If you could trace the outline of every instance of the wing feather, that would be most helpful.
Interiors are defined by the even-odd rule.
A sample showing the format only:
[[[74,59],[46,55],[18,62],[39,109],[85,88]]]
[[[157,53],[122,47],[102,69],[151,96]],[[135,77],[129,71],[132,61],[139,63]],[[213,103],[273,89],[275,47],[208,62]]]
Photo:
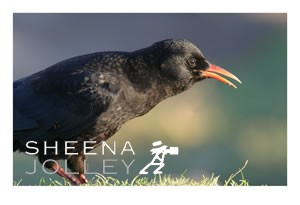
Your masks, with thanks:
[[[110,103],[114,94],[100,87],[95,97],[95,91],[91,91],[89,85],[85,85],[90,76],[83,69],[84,65],[94,56],[89,56],[81,57],[81,60],[69,60],[55,65],[45,70],[28,77],[14,82],[13,107],[14,139],[22,143],[32,140],[41,141],[54,139],[60,139],[65,140],[74,136],[86,129],[95,124],[97,117],[106,110]],[[96,106],[97,111],[94,110]]]

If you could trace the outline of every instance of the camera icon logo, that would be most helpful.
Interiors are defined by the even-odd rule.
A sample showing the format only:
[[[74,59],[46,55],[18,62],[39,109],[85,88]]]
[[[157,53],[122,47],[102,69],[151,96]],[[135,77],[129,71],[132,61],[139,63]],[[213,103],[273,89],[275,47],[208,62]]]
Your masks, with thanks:
[[[164,172],[160,171],[165,165],[164,161],[165,157],[167,154],[172,155],[177,155],[179,154],[179,150],[178,147],[169,147],[168,149],[168,146],[162,144],[162,141],[156,141],[152,143],[153,147],[150,151],[153,156],[154,154],[154,156],[151,162],[146,165],[139,173],[140,174],[148,174],[148,172],[146,170],[151,166],[159,166],[154,170],[153,174],[161,174]]]

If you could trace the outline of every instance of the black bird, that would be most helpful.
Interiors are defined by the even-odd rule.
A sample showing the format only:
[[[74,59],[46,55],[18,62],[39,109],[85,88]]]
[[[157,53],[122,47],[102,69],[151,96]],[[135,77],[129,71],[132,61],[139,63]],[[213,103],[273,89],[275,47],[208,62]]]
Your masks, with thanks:
[[[76,57],[60,62],[42,71],[13,82],[13,109],[14,137],[13,141],[14,151],[27,151],[25,144],[29,141],[36,141],[40,151],[37,155],[41,164],[48,159],[67,159],[69,170],[80,173],[75,176],[66,174],[64,170],[53,161],[47,161],[46,167],[56,171],[61,176],[70,180],[75,184],[87,183],[84,173],[84,164],[83,141],[96,141],[94,148],[115,134],[125,122],[136,117],[144,115],[160,102],[165,99],[180,93],[188,89],[197,82],[207,78],[213,78],[236,88],[236,86],[218,74],[232,78],[240,82],[237,77],[225,70],[208,62],[198,48],[189,41],[171,39],[158,42],[149,47],[131,52],[99,52]],[[78,152],[78,155],[65,155],[65,141],[79,141],[75,143],[73,152]],[[43,153],[44,140],[53,145],[58,141],[58,153],[53,152]]]

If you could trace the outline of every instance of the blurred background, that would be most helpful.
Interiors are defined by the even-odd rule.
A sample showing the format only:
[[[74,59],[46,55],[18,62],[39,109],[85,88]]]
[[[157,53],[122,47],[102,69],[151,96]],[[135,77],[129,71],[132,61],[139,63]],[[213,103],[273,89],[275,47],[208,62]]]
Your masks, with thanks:
[[[58,62],[74,56],[101,51],[131,51],[149,46],[157,41],[170,38],[188,39],[199,47],[209,61],[227,69],[240,78],[243,84],[234,89],[214,80],[204,80],[186,92],[162,102],[146,115],[132,120],[123,126],[118,133],[109,140],[108,144],[112,145],[116,140],[117,156],[101,156],[101,147],[95,151],[100,155],[88,157],[89,171],[102,172],[102,158],[116,158],[115,169],[119,174],[112,176],[121,179],[133,178],[152,158],[150,154],[151,143],[161,139],[166,145],[179,147],[179,156],[166,156],[164,173],[176,176],[185,172],[185,176],[198,179],[205,175],[209,176],[213,173],[220,176],[220,182],[225,180],[248,160],[248,165],[244,173],[251,185],[287,185],[287,31],[287,14],[120,14],[37,14],[14,14],[14,64],[13,75],[15,80],[46,68]],[[41,172],[41,165],[37,165],[38,173],[32,176],[24,173],[32,170],[34,158],[21,153],[14,153],[14,181],[23,179],[22,184],[32,185],[38,184],[40,177],[60,179]],[[136,155],[126,154],[120,155],[125,141],[130,141]],[[135,159],[128,176],[120,159],[128,162]]]

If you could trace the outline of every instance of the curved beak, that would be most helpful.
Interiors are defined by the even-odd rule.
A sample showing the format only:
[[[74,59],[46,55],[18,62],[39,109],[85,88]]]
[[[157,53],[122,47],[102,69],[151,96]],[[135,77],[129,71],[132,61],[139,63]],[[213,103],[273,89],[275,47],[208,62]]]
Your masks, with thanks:
[[[232,83],[223,77],[221,75],[225,76],[235,80],[241,84],[242,82],[234,75],[228,71],[220,67],[213,64],[209,64],[209,68],[206,70],[200,71],[201,73],[201,77],[208,78],[212,78],[226,84],[235,88],[237,88],[237,86],[236,86]],[[220,75],[218,74],[222,74]]]

